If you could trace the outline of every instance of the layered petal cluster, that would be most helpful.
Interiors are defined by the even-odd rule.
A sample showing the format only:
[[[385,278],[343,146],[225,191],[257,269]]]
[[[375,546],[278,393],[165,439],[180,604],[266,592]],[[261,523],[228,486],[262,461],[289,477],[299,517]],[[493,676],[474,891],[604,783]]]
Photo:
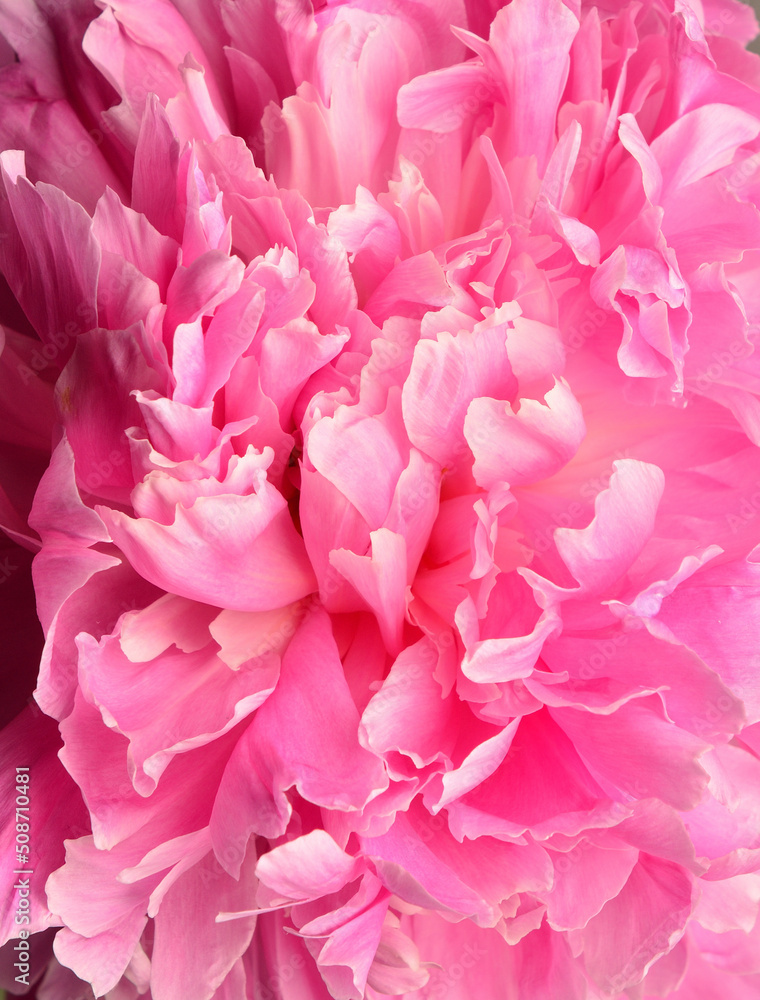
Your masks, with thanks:
[[[760,997],[760,430],[760,58],[745,50],[759,26],[740,0],[235,0],[0,0],[0,409],[0,596],[9,624],[9,703],[0,733],[4,802],[14,803],[17,768],[28,777],[22,813],[2,812],[2,986],[46,1000],[380,1000],[638,1000]],[[20,932],[30,968],[14,969]],[[18,869],[31,872],[21,911]]]

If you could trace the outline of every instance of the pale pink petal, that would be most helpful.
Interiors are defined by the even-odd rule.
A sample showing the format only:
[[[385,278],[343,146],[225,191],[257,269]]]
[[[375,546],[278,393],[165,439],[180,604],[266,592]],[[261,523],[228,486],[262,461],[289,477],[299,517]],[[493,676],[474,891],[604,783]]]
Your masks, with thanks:
[[[361,301],[365,301],[392,268],[401,252],[401,235],[396,221],[391,213],[381,206],[366,188],[361,185],[356,188],[355,204],[343,205],[330,214],[328,221],[328,232],[341,243],[349,255],[352,275]]]
[[[570,930],[584,927],[592,917],[596,916],[607,902],[617,896],[627,881],[638,860],[639,852],[632,848],[620,850],[607,850],[599,848],[589,842],[582,842],[567,854],[553,854],[554,870],[554,882],[550,891],[544,896],[547,906],[547,923],[555,930]]]
[[[377,617],[386,646],[391,654],[400,650],[406,605],[407,572],[406,545],[402,536],[385,528],[370,532],[370,552],[366,555],[358,555],[345,549],[334,549],[329,556],[331,565],[350,583]]]
[[[731,106],[718,104],[708,104],[687,113],[654,140],[651,146],[667,184],[660,197],[666,198],[669,190],[693,183],[731,162],[737,149],[755,138],[760,130],[760,120],[756,117]],[[704,141],[708,135],[710,141]]]
[[[607,992],[620,992],[628,986],[637,984],[652,963],[672,948],[681,937],[692,908],[693,885],[689,876],[677,866],[643,853],[622,891],[599,912],[582,931],[586,968],[595,983]]]
[[[216,991],[249,944],[255,927],[255,918],[245,917],[228,924],[217,924],[215,918],[220,911],[242,909],[254,889],[253,862],[247,863],[238,881],[220,870],[210,853],[201,863],[182,875],[166,894],[155,919],[155,938],[151,960],[151,995],[157,1000],[181,1000],[192,994],[204,1000],[211,1000]],[[176,944],[179,937],[187,943],[187,949],[178,950]]]
[[[442,795],[435,804],[436,810],[445,807],[475,789],[496,772],[504,760],[511,747],[518,724],[514,720],[499,732],[485,740],[473,749],[456,768],[446,772],[442,777]]]
[[[580,406],[565,382],[558,381],[546,395],[544,404],[532,399],[522,399],[516,413],[496,400],[477,398],[472,401],[465,416],[464,434],[475,457],[473,472],[476,482],[486,490],[501,481],[517,487],[546,478],[558,470],[572,458],[586,433]]]
[[[402,394],[404,419],[411,443],[444,465],[450,463],[460,455],[465,445],[463,427],[468,406],[473,397],[488,396],[504,400],[506,390],[513,389],[513,378],[506,348],[506,332],[503,327],[497,326],[474,335],[463,330],[456,338],[449,334],[440,334],[436,340],[423,340],[416,346],[411,371]]]
[[[367,522],[345,495],[324,476],[317,472],[303,468],[301,472],[301,498],[300,514],[305,546],[319,583],[320,599],[329,611],[355,610],[358,598],[356,592],[347,581],[333,566],[330,560],[330,553],[335,549],[345,549],[352,552],[367,552],[370,542],[370,531]]]
[[[555,542],[562,558],[582,589],[598,593],[616,582],[629,567],[651,535],[658,504],[662,494],[664,477],[661,470],[655,466],[628,460],[614,462],[615,471],[610,480],[609,488],[597,496],[595,503],[595,518],[587,528],[579,529],[559,528],[555,533]]]
[[[178,183],[178,169],[180,165],[180,145],[164,110],[156,96],[152,94],[148,96],[141,122],[136,146],[132,188],[132,208],[144,216],[160,234],[182,241],[187,196]]]
[[[79,978],[91,984],[94,993],[103,995],[110,992],[117,985],[131,960],[139,938],[147,922],[147,917],[137,909],[127,915],[114,926],[103,932],[89,937],[76,934],[64,926],[55,937],[54,948],[56,957],[61,964],[73,970]]]
[[[570,835],[588,827],[607,826],[622,819],[618,808],[606,797],[571,743],[545,710],[522,717],[507,757],[491,776],[449,806],[449,823],[455,836],[504,835],[519,836],[529,828],[539,837],[559,831]]]
[[[395,408],[390,405],[384,416],[363,418],[348,407],[339,408],[334,416],[319,421],[310,432],[308,440],[309,456],[316,470],[337,487],[362,515],[370,526],[379,528],[387,515],[397,481],[406,463],[408,446],[404,441]],[[347,461],[349,454],[354,459]]]
[[[368,747],[377,753],[397,751],[406,755],[419,767],[426,765],[453,748],[454,736],[452,729],[454,704],[451,697],[444,699],[442,689],[433,676],[439,654],[430,640],[424,639],[405,649],[396,659],[381,688],[371,698],[362,716],[362,731]]]
[[[746,710],[748,723],[756,722],[760,716],[760,706],[755,657],[757,646],[755,617],[740,613],[737,601],[740,595],[753,592],[759,578],[757,563],[747,561],[735,565],[704,569],[667,597],[663,603],[661,617],[679,640],[692,649],[715,671],[727,687],[743,700]],[[720,611],[716,608],[719,592],[721,596]]]
[[[77,336],[97,325],[96,288],[101,251],[92,232],[92,221],[83,208],[54,186],[46,184],[32,186],[25,177],[23,154],[8,150],[0,155],[0,163],[6,196],[0,206],[0,220],[7,237],[0,246],[0,263],[6,279],[33,326],[48,349],[51,363],[61,368],[71,353]],[[47,290],[55,287],[56,293],[51,295]]]
[[[67,544],[45,547],[37,558],[40,616],[47,630],[35,695],[39,705],[55,718],[64,719],[71,710],[76,691],[78,654],[75,640],[80,631],[86,631],[98,637],[113,628],[119,616],[125,612],[150,603],[160,595],[159,591],[141,577],[125,562],[95,550]]]
[[[625,791],[633,790],[637,797],[655,796],[680,809],[689,809],[699,803],[709,778],[697,760],[708,748],[708,744],[668,722],[657,695],[629,702],[610,715],[591,715],[571,709],[551,709],[557,722],[571,738],[575,747],[596,776]]]
[[[425,986],[429,979],[430,973],[420,966],[420,954],[412,939],[397,927],[388,924],[387,917],[381,935],[379,944],[367,980],[369,986],[381,993],[396,995],[414,991]]]
[[[290,809],[284,792],[295,785],[302,797],[330,809],[358,810],[387,787],[388,779],[378,758],[359,745],[359,714],[352,702],[325,612],[315,609],[305,618],[283,657],[280,679],[274,691],[258,711],[239,743],[221,787],[225,797],[215,815],[220,831],[230,824],[223,814],[224,803],[234,803],[237,791],[245,789],[246,807],[235,826],[245,838],[249,831],[283,831]]]
[[[61,726],[64,745],[60,752],[62,762],[81,789],[90,814],[95,848],[106,855],[118,845],[127,844],[126,853],[122,845],[115,853],[122,855],[121,866],[125,868],[138,864],[155,846],[196,832],[208,824],[214,795],[238,735],[234,731],[191,752],[175,755],[168,765],[164,779],[147,798],[135,791],[127,759],[128,739],[104,725],[100,711],[85,700],[80,690],[73,710]],[[190,801],[183,797],[183,787],[188,781],[192,782],[197,794]]]
[[[274,329],[270,328],[261,340],[261,383],[263,391],[272,399],[279,411],[281,422],[286,425],[296,399],[309,377],[338,354],[348,339],[348,333],[321,335],[316,326],[306,320],[294,320],[285,327]]]
[[[475,59],[436,71],[417,78],[400,88],[398,94],[398,122],[405,128],[424,128],[438,133],[452,131],[460,127],[464,116],[458,109],[472,102],[477,110],[477,105],[492,97],[494,84],[486,68]]]
[[[263,483],[258,493],[245,497],[223,496],[200,496],[188,510],[178,504],[174,522],[166,526],[145,518],[135,520],[119,512],[99,508],[112,538],[142,576],[166,590],[194,600],[236,610],[263,611],[282,606],[310,593],[317,587],[301,541],[295,530],[284,499],[269,484]],[[193,569],[199,557],[204,565],[204,577],[196,576]],[[240,560],[241,548],[246,558]]]
[[[515,157],[536,156],[540,173],[545,169],[554,139],[555,114],[569,71],[569,50],[578,28],[578,21],[570,9],[558,0],[541,0],[537,3],[519,0],[499,11],[491,26],[488,44],[493,54],[489,60],[493,72],[497,72],[503,98],[512,112],[509,135],[508,156]],[[461,35],[467,45],[471,38]]]
[[[387,900],[373,905],[338,929],[331,935],[318,954],[317,961],[328,988],[349,1000],[363,1000],[370,970],[381,939],[384,918],[387,908]]]
[[[186,751],[218,738],[257,708],[273,690],[277,679],[277,660],[248,669],[232,671],[217,656],[209,636],[204,647],[193,653],[167,650],[147,662],[131,662],[122,652],[118,637],[107,638],[98,643],[83,634],[78,640],[80,655],[80,678],[91,700],[100,708],[105,720],[130,740],[129,759],[136,791],[149,795],[174,754]],[[162,699],[166,707],[159,720],[151,710],[157,697]]]
[[[98,201],[93,217],[93,233],[103,251],[121,256],[142,274],[152,279],[164,296],[177,264],[179,246],[171,237],[163,235],[154,228],[145,216],[124,205],[110,188]]]
[[[760,876],[755,873],[738,875],[718,882],[702,880],[700,900],[695,910],[694,916],[701,926],[717,934],[738,930],[750,935],[757,920],[760,901]]]
[[[382,325],[383,321],[397,314],[419,317],[433,307],[441,308],[454,302],[455,294],[445,279],[443,270],[430,251],[416,257],[400,262],[376,288],[365,304],[364,309],[375,324]]]
[[[335,892],[354,879],[361,871],[361,862],[344,852],[324,830],[315,830],[310,833],[271,850],[259,860],[256,869],[257,878],[278,897],[291,900],[306,900]]]

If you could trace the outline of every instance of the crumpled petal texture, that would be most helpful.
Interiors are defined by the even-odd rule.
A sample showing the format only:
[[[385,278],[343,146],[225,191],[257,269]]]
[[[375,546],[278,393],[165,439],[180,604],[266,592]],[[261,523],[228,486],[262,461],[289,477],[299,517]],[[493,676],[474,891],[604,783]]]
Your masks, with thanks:
[[[30,976],[40,1000],[103,996],[111,1000],[559,1000],[760,999],[760,361],[760,58],[745,50],[759,26],[740,0],[207,0],[0,0],[0,528],[0,600],[15,633],[0,743],[3,788],[0,986],[19,992],[13,942],[31,941]],[[21,911],[18,880],[27,865],[32,886]]]

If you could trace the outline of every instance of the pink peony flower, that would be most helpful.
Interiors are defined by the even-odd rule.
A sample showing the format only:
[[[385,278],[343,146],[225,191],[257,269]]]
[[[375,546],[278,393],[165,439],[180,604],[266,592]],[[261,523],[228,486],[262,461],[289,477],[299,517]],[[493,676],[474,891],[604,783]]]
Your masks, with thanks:
[[[745,1000],[760,996],[760,402],[760,59],[744,49],[759,26],[740,0],[408,0],[311,3],[306,0],[0,0],[1,318],[0,599],[9,621],[8,704],[0,737],[3,788],[0,986],[44,1000],[375,1000],[388,995],[414,1000]]]

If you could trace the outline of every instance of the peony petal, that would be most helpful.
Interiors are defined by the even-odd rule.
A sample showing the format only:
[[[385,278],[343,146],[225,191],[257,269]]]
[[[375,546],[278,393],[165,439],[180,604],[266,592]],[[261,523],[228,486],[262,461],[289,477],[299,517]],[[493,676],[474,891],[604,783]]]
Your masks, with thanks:
[[[637,798],[655,796],[679,809],[690,809],[699,803],[709,778],[698,762],[698,757],[708,749],[708,744],[668,722],[659,698],[651,696],[626,703],[610,715],[591,715],[571,709],[551,709],[552,715],[572,740],[574,745],[594,774],[624,790],[634,789]]]
[[[634,560],[653,531],[655,514],[662,493],[664,476],[657,466],[621,459],[613,464],[615,470],[608,489],[597,496],[595,503],[595,518],[586,529],[559,528],[555,533],[555,543],[563,559],[582,589],[599,592],[617,581]]]
[[[477,483],[485,489],[489,489],[499,482],[520,486],[546,478],[561,468],[575,453],[586,433],[580,407],[566,383],[558,381],[545,397],[545,406],[532,399],[522,399],[516,414],[495,400],[480,398],[473,399],[465,416],[464,433],[475,458],[473,473]]]
[[[554,885],[545,897],[547,908],[547,923],[555,930],[570,930],[584,927],[590,919],[597,915],[605,904],[619,894],[638,861],[639,852],[632,848],[620,850],[607,850],[599,848],[589,842],[582,842],[568,854],[555,854],[553,858],[555,871]]]
[[[142,576],[167,590],[193,600],[235,610],[264,611],[283,606],[310,593],[316,586],[301,540],[296,533],[284,500],[272,487],[265,483],[257,494],[244,497],[222,496],[199,497],[189,509],[177,505],[174,523],[165,526],[145,518],[135,520],[115,511],[99,508],[111,536]],[[203,577],[195,577],[193,569],[199,559],[205,564]],[[242,562],[239,558],[241,547],[247,556]]]
[[[692,906],[693,887],[688,875],[672,863],[643,853],[621,893],[605,905],[601,912],[589,922],[583,932],[584,950],[587,970],[597,985],[609,992],[618,992],[641,981],[644,974],[657,958],[669,951],[681,937]]]
[[[370,554],[359,555],[344,549],[335,549],[330,554],[330,563],[354,588],[377,617],[386,647],[393,654],[400,649],[406,608],[407,566],[405,541],[401,536],[384,528],[370,532]]]
[[[133,663],[123,654],[117,637],[104,638],[99,644],[84,634],[79,639],[81,681],[109,724],[130,738],[129,761],[136,790],[144,795],[150,794],[174,754],[186,751],[218,738],[257,708],[273,690],[277,679],[277,660],[249,669],[231,671],[217,656],[209,644],[193,653],[167,650],[148,662]],[[159,720],[152,711],[157,696],[167,707]]]
[[[247,864],[238,881],[218,869],[210,853],[201,863],[182,875],[167,893],[155,918],[155,939],[151,960],[151,992],[156,1000],[177,1000],[192,995],[208,1000],[215,996],[218,988],[249,944],[255,927],[255,918],[242,918],[226,925],[216,924],[215,919],[219,910],[237,910],[243,908],[254,887],[253,862]],[[176,944],[179,932],[188,944],[188,952],[178,952]]]
[[[0,263],[9,286],[50,353],[49,362],[61,367],[71,353],[77,336],[97,324],[97,279],[100,262],[100,249],[92,232],[92,221],[83,208],[53,185],[43,184],[32,186],[24,175],[23,154],[8,150],[0,155],[0,165],[6,196],[0,209],[3,231],[8,235],[0,247]],[[32,268],[30,260],[37,262]]]
[[[280,897],[291,900],[307,900],[335,892],[354,879],[360,873],[361,863],[340,849],[333,839],[323,830],[315,830],[310,833],[273,849],[260,859],[256,868],[256,875],[261,882]]]

